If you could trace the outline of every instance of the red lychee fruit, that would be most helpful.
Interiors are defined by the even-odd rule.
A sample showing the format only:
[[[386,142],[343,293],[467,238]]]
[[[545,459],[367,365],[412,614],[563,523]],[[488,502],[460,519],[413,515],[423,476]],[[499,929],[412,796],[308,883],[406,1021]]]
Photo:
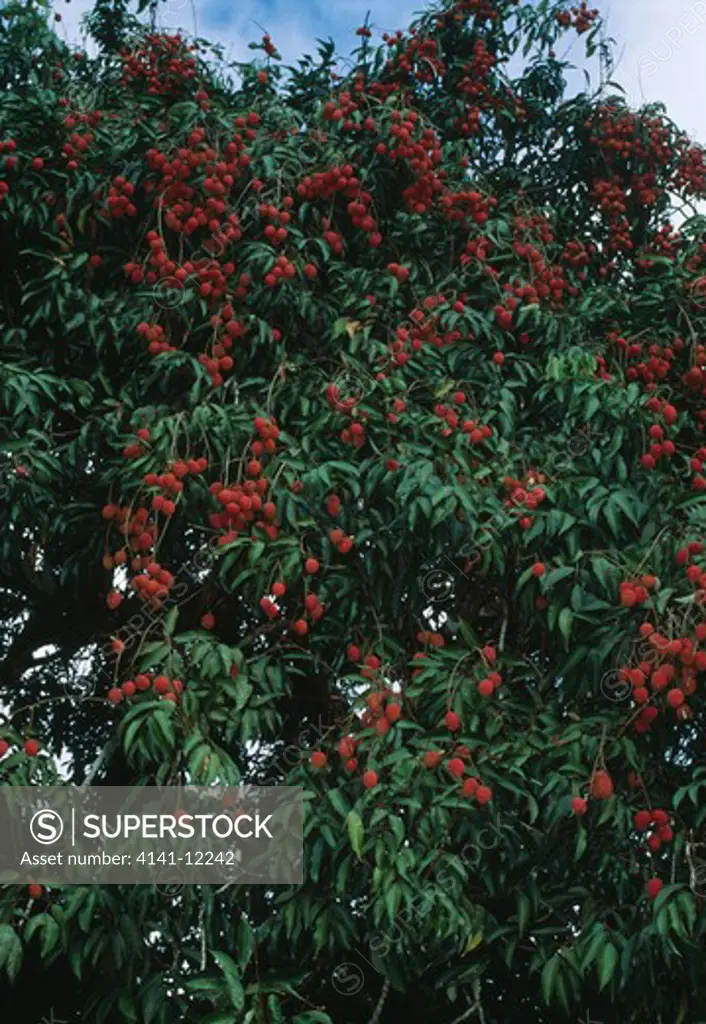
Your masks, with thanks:
[[[605,771],[597,771],[594,776],[591,785],[591,791],[593,796],[598,799],[608,799],[613,795],[614,787],[611,776]]]
[[[661,879],[654,877],[647,881],[647,894],[650,900],[655,900],[659,893],[663,887],[663,883]]]

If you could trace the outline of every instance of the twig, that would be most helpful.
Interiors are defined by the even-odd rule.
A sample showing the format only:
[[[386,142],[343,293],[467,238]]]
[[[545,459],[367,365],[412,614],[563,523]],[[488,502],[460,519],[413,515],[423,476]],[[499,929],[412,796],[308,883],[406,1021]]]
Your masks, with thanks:
[[[503,621],[499,641],[498,648],[500,653],[503,653],[504,649],[504,645],[505,639],[508,623],[508,616],[506,612]]]
[[[205,908],[205,900],[202,899],[199,911],[199,919],[198,923],[201,934],[201,959],[200,968],[201,972],[205,971],[207,963],[206,931],[204,926]]]
[[[107,747],[104,747],[101,751],[86,775],[81,788],[89,787],[92,783],[104,761],[107,753]]]
[[[485,1024],[485,1018],[481,998],[481,979],[476,977],[473,987],[477,1010],[481,1024]]]
[[[476,978],[473,983],[474,1002],[469,1008],[451,1022],[451,1024],[461,1024],[461,1022],[467,1020],[472,1014],[477,1013],[481,1024],[485,1024],[485,1018],[481,1000],[481,982],[479,978]]]
[[[467,1019],[476,1012],[477,1006],[475,1001],[470,1007],[459,1016],[454,1019],[450,1024],[459,1024]]]
[[[390,983],[388,979],[385,979],[383,985],[381,993],[374,1011],[369,1023],[370,1024],[377,1024],[380,1018],[388,994],[390,989]]]

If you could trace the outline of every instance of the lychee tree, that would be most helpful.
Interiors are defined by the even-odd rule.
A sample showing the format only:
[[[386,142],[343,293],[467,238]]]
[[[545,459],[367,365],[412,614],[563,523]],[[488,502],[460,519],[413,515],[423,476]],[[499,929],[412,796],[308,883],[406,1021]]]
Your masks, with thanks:
[[[612,51],[595,10],[546,0],[452,0],[377,45],[366,21],[346,73],[337,74],[333,43],[286,70],[272,38],[262,37],[249,64],[227,64],[205,42],[143,26],[124,4],[99,3],[89,19],[98,55],[75,53],[57,38],[43,5],[8,3],[0,19],[0,168],[2,501],[0,778],[3,784],[290,784],[306,790],[305,884],[288,888],[190,886],[172,895],[147,886],[4,887],[0,892],[2,998],[32,1021],[46,1015],[103,1022],[219,1022],[566,1021],[697,1021],[706,1011],[704,675],[706,671],[706,473],[706,223],[695,205],[706,193],[704,156],[658,106],[630,112],[610,79]],[[598,85],[576,95],[567,88],[568,49],[581,44],[598,69]]]

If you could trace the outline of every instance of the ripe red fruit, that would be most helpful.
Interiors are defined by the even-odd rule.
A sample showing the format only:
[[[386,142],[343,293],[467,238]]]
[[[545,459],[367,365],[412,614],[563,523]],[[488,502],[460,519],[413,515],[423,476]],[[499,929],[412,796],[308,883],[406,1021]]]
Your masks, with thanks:
[[[651,821],[655,824],[659,825],[663,825],[668,824],[669,818],[667,812],[662,809],[655,809],[651,814]]]
[[[372,770],[368,770],[363,774],[362,779],[363,784],[365,788],[370,789],[374,787],[378,784],[378,776],[376,772]]]
[[[640,831],[644,831],[648,828],[651,821],[651,813],[647,810],[638,810],[633,817],[633,823],[636,830]]]
[[[314,574],[318,572],[319,568],[319,563],[317,559],[311,557],[306,559],[304,568],[307,574]]]
[[[612,779],[606,771],[597,771],[595,774],[591,784],[591,791],[593,796],[598,799],[608,799],[613,795],[614,787]]]
[[[9,745],[6,740],[0,738],[0,758],[4,756],[7,752],[9,748]]]
[[[661,839],[657,833],[653,833],[648,837],[647,844],[649,848],[653,853],[657,853],[661,846]]]
[[[353,757],[355,750],[355,741],[353,736],[346,736],[340,740],[337,746],[337,750],[340,756],[345,759]]]
[[[541,577],[545,572],[545,567],[544,563],[540,562],[536,562],[532,567],[532,574],[536,577]]]
[[[33,883],[28,886],[28,894],[29,898],[34,899],[39,899],[43,894],[43,888],[41,885]]]
[[[463,775],[465,768],[464,762],[459,758],[453,758],[448,761],[447,766],[448,770],[452,776],[459,778]]]
[[[442,753],[438,751],[429,751],[424,754],[423,761],[425,767],[431,769],[437,768],[442,759]]]
[[[347,656],[350,661],[357,664],[360,660],[360,651],[357,645],[352,644],[348,646],[347,652]]]
[[[647,896],[654,901],[663,887],[663,883],[661,879],[655,877],[648,880],[647,885]]]
[[[39,752],[40,748],[40,743],[35,739],[28,739],[24,745],[24,751],[26,755],[32,757],[36,756]]]
[[[208,612],[201,617],[200,623],[203,629],[209,631],[213,629],[215,625],[215,617],[212,613]]]
[[[462,795],[470,798],[475,797],[479,787],[477,779],[473,778],[469,778],[463,781],[461,789]]]
[[[387,706],[385,710],[385,715],[388,721],[391,723],[397,722],[402,713],[402,709],[400,705],[395,703],[392,703]]]
[[[489,787],[482,785],[478,787],[475,795],[478,803],[483,805],[489,802],[492,798],[492,792]]]
[[[282,597],[286,592],[286,585],[282,582],[275,582],[272,587],[272,592],[275,597]]]
[[[667,686],[673,675],[673,670],[672,666],[662,666],[654,672],[651,681],[652,685],[655,690],[660,690]]]
[[[506,309],[501,306],[495,306],[496,321],[501,328],[502,329],[508,331],[512,328],[512,312],[508,309]]]
[[[571,805],[572,810],[575,815],[582,815],[586,813],[587,807],[587,802],[584,798],[576,796],[572,798]]]
[[[158,675],[154,681],[153,686],[154,691],[159,694],[165,694],[169,688],[169,681],[167,677],[163,675]]]
[[[454,711],[448,711],[444,718],[444,723],[447,729],[452,732],[458,731],[461,724],[460,718]]]
[[[131,697],[135,695],[136,689],[135,682],[131,680],[127,680],[122,684],[121,689],[123,693],[126,697]]]
[[[299,619],[294,622],[293,628],[296,633],[301,636],[308,634],[308,625],[306,621],[302,619]]]
[[[685,699],[684,693],[681,689],[675,688],[668,691],[667,696],[667,703],[673,708],[677,708],[684,703]]]
[[[488,697],[492,695],[494,688],[492,681],[488,678],[484,678],[478,684],[477,691],[481,697]]]
[[[310,762],[313,768],[317,769],[321,769],[325,767],[327,763],[327,756],[324,752],[316,751],[311,755]]]
[[[493,361],[497,366],[503,365],[505,361],[505,357],[504,353],[500,351],[496,351],[493,356]]]

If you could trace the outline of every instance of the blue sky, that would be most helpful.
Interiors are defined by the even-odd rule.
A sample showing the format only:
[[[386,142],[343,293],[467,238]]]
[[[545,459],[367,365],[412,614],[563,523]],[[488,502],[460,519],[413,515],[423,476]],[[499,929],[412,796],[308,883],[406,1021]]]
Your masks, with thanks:
[[[706,12],[706,0],[592,0],[607,19],[608,32],[619,41],[620,61],[614,78],[626,88],[632,105],[660,100],[666,103],[671,117],[693,136],[706,143]],[[333,37],[339,54],[346,57],[356,45],[355,28],[362,24],[368,9],[377,40],[382,32],[404,28],[424,4],[407,0],[168,0],[159,4],[159,22],[167,32],[181,28],[221,43],[232,60],[249,59],[248,42],[260,39],[264,27],[271,35],[286,63],[293,63],[302,52],[316,52],[316,38]],[[79,18],[91,5],[91,0],[72,0],[69,4],[57,2],[54,9],[62,13],[63,22],[60,31],[73,41],[79,42]],[[579,64],[583,47],[572,32],[566,38],[572,59]]]
[[[159,6],[163,25],[185,23],[193,32],[195,15],[198,31],[207,38],[218,37],[218,41],[225,43],[235,59],[247,56],[247,42],[260,38],[262,34],[258,24],[269,31],[285,62],[294,62],[302,52],[312,52],[316,38],[332,37],[342,55],[347,55],[356,44],[355,29],[363,23],[367,9],[371,11],[371,19],[379,37],[383,32],[406,27],[421,4],[401,0],[372,0],[367,4],[354,0],[239,0],[197,0],[181,10],[176,10],[186,0],[166,0],[166,4]]]

